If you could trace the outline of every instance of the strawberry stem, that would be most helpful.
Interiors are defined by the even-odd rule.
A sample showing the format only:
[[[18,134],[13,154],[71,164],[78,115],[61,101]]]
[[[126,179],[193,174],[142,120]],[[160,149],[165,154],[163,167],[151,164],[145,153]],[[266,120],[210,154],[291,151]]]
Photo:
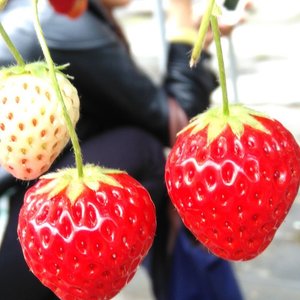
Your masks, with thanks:
[[[53,61],[42,30],[38,15],[38,0],[32,0],[34,9],[34,25],[37,36],[49,70],[49,72],[56,95],[62,106],[64,118],[66,123],[72,144],[75,157],[76,166],[78,175],[79,178],[83,178],[83,162],[81,150],[76,132],[66,108],[62,95],[58,82],[56,75],[55,68]]]
[[[211,25],[213,33],[214,40],[216,48],[217,57],[219,72],[219,77],[222,93],[223,113],[224,115],[228,116],[229,114],[229,106],[227,90],[226,79],[224,63],[220,35],[217,17],[213,15],[212,15],[210,19],[211,19]]]
[[[0,10],[3,10],[7,4],[8,0],[0,0]]]
[[[214,6],[215,6],[215,0],[209,0],[208,4],[202,18],[198,33],[198,36],[193,48],[190,61],[190,67],[192,67],[196,65],[199,60],[203,46],[204,40],[209,26],[210,20]]]
[[[19,66],[25,66],[25,63],[21,55],[15,46],[6,32],[1,22],[0,23],[0,33],[3,39],[16,61]]]
[[[227,116],[230,114],[229,109],[228,95],[227,91],[225,70],[221,42],[219,29],[218,20],[216,16],[219,12],[219,7],[216,5],[215,0],[209,0],[205,11],[203,15],[199,30],[198,36],[193,48],[190,61],[190,67],[196,65],[200,57],[203,47],[203,43],[208,30],[209,25],[210,23],[212,28],[214,40],[216,48],[219,72],[219,78],[222,92],[223,112],[224,115]]]

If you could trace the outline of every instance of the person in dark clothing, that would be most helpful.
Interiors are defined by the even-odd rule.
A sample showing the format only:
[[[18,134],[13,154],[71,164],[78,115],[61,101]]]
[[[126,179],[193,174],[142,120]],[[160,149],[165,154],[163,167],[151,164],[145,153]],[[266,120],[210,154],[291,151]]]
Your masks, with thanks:
[[[156,298],[160,300],[171,299],[169,295],[170,255],[167,250],[170,231],[168,217],[168,200],[164,180],[164,148],[172,146],[176,138],[176,133],[185,126],[190,118],[208,108],[210,95],[216,86],[216,77],[207,67],[208,54],[204,52],[198,65],[191,69],[188,65],[188,57],[192,44],[179,34],[175,38],[176,42],[169,43],[167,72],[160,86],[155,84],[138,68],[130,54],[129,48],[120,28],[112,16],[111,10],[114,6],[110,0],[90,0],[87,11],[77,19],[72,19],[54,12],[47,0],[40,1],[39,15],[44,33],[54,62],[58,65],[71,64],[64,72],[74,77],[73,83],[78,90],[81,101],[81,115],[76,130],[81,142],[84,161],[101,165],[105,167],[125,170],[147,188],[156,206],[158,227],[156,238],[150,254],[147,266],[151,277]],[[38,300],[55,299],[54,295],[37,280],[29,271],[23,259],[16,233],[18,214],[25,190],[34,182],[26,183],[14,180],[9,174],[1,170],[0,175],[0,196],[10,191],[9,210],[9,220],[0,249],[0,275],[1,297],[8,300]],[[26,62],[32,62],[43,58],[34,30],[31,13],[31,0],[10,0],[4,11],[0,13],[0,21],[19,50]],[[74,164],[72,154],[67,150],[54,162],[53,170]],[[0,42],[0,66],[10,66],[13,62],[13,58],[3,42]],[[191,0],[174,1],[184,17],[183,7],[188,8]],[[177,14],[179,22],[183,19]]]
[[[75,78],[73,82],[78,89],[82,104],[81,117],[77,128],[80,139],[108,129],[129,124],[143,128],[157,137],[166,145],[170,145],[170,140],[174,139],[176,132],[186,124],[188,119],[208,107],[210,94],[216,86],[216,80],[214,75],[206,66],[205,60],[209,58],[206,54],[196,68],[188,68],[188,54],[191,49],[191,44],[175,42],[169,45],[168,71],[164,80],[160,86],[155,85],[135,63],[128,51],[127,46],[120,37],[118,27],[108,11],[104,9],[99,0],[90,1],[88,10],[80,17],[74,20],[54,12],[45,0],[40,3],[40,19],[44,33],[54,61],[57,65],[71,63],[66,72]],[[26,61],[33,61],[43,57],[37,41],[32,22],[31,0],[10,0],[5,10],[1,13],[0,20],[18,49]],[[12,64],[12,58],[2,41],[1,45],[1,65],[6,66]],[[22,17],[16,22],[12,22],[16,19],[22,10]]]

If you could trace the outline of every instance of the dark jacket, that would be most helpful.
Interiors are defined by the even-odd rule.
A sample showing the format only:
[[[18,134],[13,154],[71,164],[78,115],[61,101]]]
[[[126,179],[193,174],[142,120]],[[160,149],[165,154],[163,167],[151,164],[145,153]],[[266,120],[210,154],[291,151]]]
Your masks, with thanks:
[[[100,5],[96,6],[91,1],[88,11],[79,18],[72,20],[53,11],[47,0],[40,3],[39,15],[43,30],[54,61],[58,65],[69,63],[71,65],[64,72],[74,77],[73,82],[77,89],[81,99],[81,115],[77,127],[77,132],[81,140],[115,127],[133,125],[148,131],[158,138],[166,145],[170,145],[170,131],[179,129],[181,125],[171,120],[174,115],[174,104],[182,108],[188,119],[204,110],[209,106],[209,98],[212,91],[216,86],[215,76],[206,66],[205,60],[209,58],[205,54],[197,67],[191,69],[188,64],[191,45],[176,43],[170,43],[166,76],[160,85],[155,84],[135,63],[130,55],[126,46],[119,37],[115,25]],[[0,13],[0,20],[6,30],[25,60],[29,62],[42,59],[43,55],[37,40],[33,25],[31,0],[10,0],[4,11]],[[1,39],[0,44],[0,66],[7,66],[13,64],[14,59]],[[3,188],[7,188],[7,181],[1,178],[0,186],[3,182]]]

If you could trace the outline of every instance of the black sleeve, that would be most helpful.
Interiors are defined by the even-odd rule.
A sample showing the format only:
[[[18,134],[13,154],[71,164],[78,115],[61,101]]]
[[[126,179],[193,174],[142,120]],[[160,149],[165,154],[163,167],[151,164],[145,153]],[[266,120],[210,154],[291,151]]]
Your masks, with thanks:
[[[0,195],[1,195],[9,189],[13,187],[16,183],[17,180],[11,174],[6,171],[0,166]]]
[[[190,68],[188,62],[188,54],[191,47],[184,44],[170,44],[167,74],[162,86],[156,85],[143,71],[139,69],[122,44],[117,42],[112,42],[91,50],[71,51],[54,51],[53,54],[56,62],[61,63],[70,62],[70,68],[66,71],[75,78],[74,84],[78,89],[82,101],[81,119],[77,130],[84,132],[82,136],[107,128],[125,125],[134,125],[145,129],[161,139],[164,144],[169,144],[169,116],[168,97],[174,98],[184,110],[189,118],[205,110],[209,105],[209,98],[212,91],[217,85],[215,75],[205,66],[208,57],[203,55],[201,60],[195,68]]]
[[[123,125],[134,125],[151,132],[165,142],[168,140],[168,128],[169,112],[168,108],[167,95],[164,89],[158,86],[141,70],[136,65],[124,47],[117,42],[107,44],[97,48],[77,51],[64,51],[52,49],[53,59],[59,64],[69,62],[71,66],[65,71],[69,74],[74,77],[74,84],[77,88],[81,99],[81,117],[79,121],[78,128],[82,137],[97,131]]]
[[[171,96],[175,98],[190,118],[203,111],[208,108],[209,105],[211,92],[217,87],[217,80],[215,75],[208,66],[209,56],[206,52],[203,52],[200,60],[196,66],[191,68],[189,65],[189,58],[192,48],[189,44],[177,43],[175,44],[171,44],[169,50],[169,54],[168,67],[165,80],[165,84],[166,92]]]

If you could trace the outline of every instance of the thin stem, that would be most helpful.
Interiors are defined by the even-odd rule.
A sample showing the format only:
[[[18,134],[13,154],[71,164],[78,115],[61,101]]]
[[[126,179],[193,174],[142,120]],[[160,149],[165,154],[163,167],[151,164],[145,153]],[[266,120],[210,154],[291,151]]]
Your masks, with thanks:
[[[229,114],[229,106],[227,90],[226,81],[225,69],[224,64],[222,48],[221,43],[220,35],[217,17],[213,15],[211,17],[211,25],[213,33],[214,40],[216,48],[219,72],[219,78],[222,92],[223,108],[223,114],[228,116]]]
[[[56,75],[55,68],[53,61],[51,57],[49,49],[42,31],[38,15],[38,0],[32,0],[34,9],[34,22],[35,30],[47,64],[49,69],[49,72],[56,95],[62,106],[64,118],[66,123],[72,144],[75,157],[76,166],[79,178],[83,178],[83,162],[81,150],[78,138],[64,102],[58,82]]]
[[[0,0],[0,11],[4,9],[6,7],[8,0]]]
[[[0,23],[0,33],[2,37],[5,42],[11,53],[14,57],[16,61],[19,66],[25,66],[25,63],[21,55],[15,46],[6,32],[1,22]]]
[[[210,19],[215,4],[215,0],[209,0],[207,7],[202,18],[198,33],[198,36],[192,51],[190,62],[190,66],[192,67],[192,66],[196,65],[200,57],[203,46],[204,40],[209,27]]]

